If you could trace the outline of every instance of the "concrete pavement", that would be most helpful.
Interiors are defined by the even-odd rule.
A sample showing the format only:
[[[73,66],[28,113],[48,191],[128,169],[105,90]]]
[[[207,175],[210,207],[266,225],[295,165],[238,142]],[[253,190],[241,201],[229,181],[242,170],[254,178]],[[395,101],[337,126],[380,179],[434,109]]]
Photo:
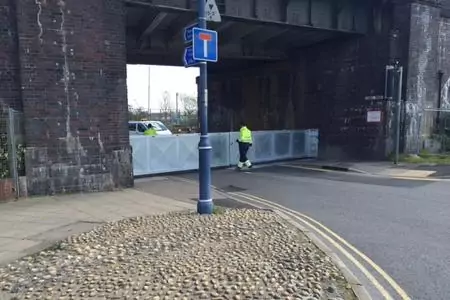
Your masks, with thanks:
[[[70,195],[24,199],[16,202],[5,203],[0,205],[0,265],[20,257],[44,249],[58,240],[63,239],[70,235],[87,231],[101,223],[115,221],[129,217],[159,214],[176,211],[195,209],[195,203],[163,197],[137,189],[127,189],[127,190],[110,193],[99,193]]]

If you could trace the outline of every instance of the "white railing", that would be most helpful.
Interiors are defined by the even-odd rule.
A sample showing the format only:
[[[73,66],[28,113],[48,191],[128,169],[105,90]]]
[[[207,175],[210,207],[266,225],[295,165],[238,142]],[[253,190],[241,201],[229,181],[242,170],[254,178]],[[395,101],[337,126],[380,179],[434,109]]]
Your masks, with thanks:
[[[198,169],[198,144],[199,138],[198,134],[177,135],[153,137],[143,136],[130,136],[130,140],[133,151],[133,167],[135,176],[194,170]],[[248,157],[252,162],[257,163],[306,158],[317,158],[318,146],[318,130],[311,129],[309,130],[261,131],[253,132],[253,147],[249,149]],[[224,132],[222,133],[211,133],[210,138],[212,146],[212,167],[228,167],[237,163],[239,156],[236,140],[238,136],[238,132]]]

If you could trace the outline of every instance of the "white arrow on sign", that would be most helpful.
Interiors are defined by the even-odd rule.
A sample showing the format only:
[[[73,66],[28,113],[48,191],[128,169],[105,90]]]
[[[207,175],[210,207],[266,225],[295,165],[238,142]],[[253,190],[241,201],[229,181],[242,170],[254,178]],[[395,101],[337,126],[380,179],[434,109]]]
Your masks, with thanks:
[[[206,19],[207,21],[216,22],[221,22],[221,17],[216,3],[215,0],[206,0],[206,4],[205,11]]]

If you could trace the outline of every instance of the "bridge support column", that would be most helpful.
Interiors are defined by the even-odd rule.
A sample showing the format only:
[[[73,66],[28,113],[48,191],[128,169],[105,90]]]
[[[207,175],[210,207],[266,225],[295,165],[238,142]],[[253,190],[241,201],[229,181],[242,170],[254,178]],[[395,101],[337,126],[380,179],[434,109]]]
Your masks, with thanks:
[[[125,12],[122,0],[33,1],[25,0],[8,1],[16,6],[17,35],[20,75],[21,95],[25,120],[26,146],[26,169],[28,192],[32,195],[42,195],[58,193],[101,191],[133,186],[132,157],[127,126],[127,117],[125,22]]]
[[[445,21],[441,16],[441,8],[436,6],[433,1],[418,3],[411,3],[409,7],[410,21],[409,55],[407,65],[407,73],[405,105],[406,118],[405,123],[405,152],[417,154],[423,147],[424,139],[431,134],[434,123],[424,110],[428,108],[437,109],[439,94],[439,77],[438,73],[442,68],[446,70],[447,76],[450,70],[449,66],[441,66],[441,62],[450,54],[449,43],[443,45],[444,40],[450,37],[449,27],[443,30],[442,26]]]

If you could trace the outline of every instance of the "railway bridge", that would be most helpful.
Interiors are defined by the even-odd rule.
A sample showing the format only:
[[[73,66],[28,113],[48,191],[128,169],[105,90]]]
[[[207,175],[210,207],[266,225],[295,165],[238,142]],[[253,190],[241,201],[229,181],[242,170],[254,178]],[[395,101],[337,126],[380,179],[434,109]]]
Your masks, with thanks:
[[[392,150],[393,122],[393,103],[385,97],[386,65],[397,63],[404,67],[403,95],[402,144],[405,151],[416,151],[427,125],[422,113],[424,109],[449,106],[448,92],[450,68],[450,0],[216,0],[222,19],[221,23],[210,23],[209,27],[219,32],[219,63],[209,65],[209,98],[210,130],[215,131],[229,131],[243,118],[256,130],[319,128],[320,155],[327,158],[352,158],[375,159],[383,158]],[[126,64],[182,65],[183,47],[182,32],[184,27],[193,23],[196,17],[196,0],[0,0],[0,104],[23,112],[25,120],[27,186],[29,193],[35,195],[103,190],[131,186],[133,179],[127,117]]]

